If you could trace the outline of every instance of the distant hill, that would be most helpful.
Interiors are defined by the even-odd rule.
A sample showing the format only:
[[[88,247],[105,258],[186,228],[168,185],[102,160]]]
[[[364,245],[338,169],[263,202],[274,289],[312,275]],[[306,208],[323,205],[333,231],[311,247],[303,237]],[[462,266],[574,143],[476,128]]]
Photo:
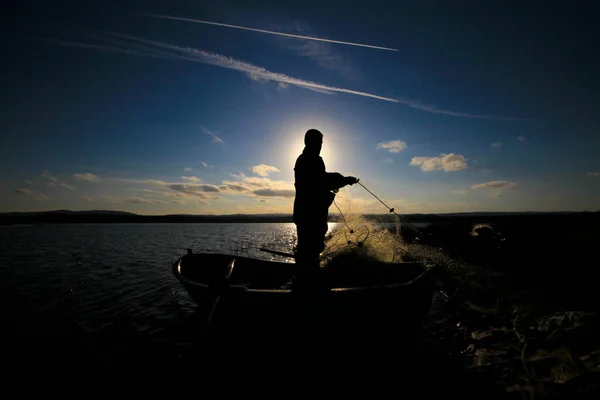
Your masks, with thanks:
[[[61,210],[52,211],[0,213],[0,225],[76,223],[241,223],[293,222],[292,214],[247,214],[213,215],[177,214],[165,215],[141,215],[128,212],[109,210],[87,210],[83,211]],[[435,223],[440,222],[463,222],[468,223],[473,221],[482,222],[510,222],[516,218],[520,219],[537,220],[541,218],[571,218],[575,216],[586,218],[600,216],[600,212],[528,212],[480,212],[437,214],[412,214],[402,215],[402,219],[410,223],[425,222]],[[367,214],[363,216],[369,220],[382,223],[395,221],[395,216],[391,214]],[[330,221],[338,221],[340,215],[336,213],[330,213]]]

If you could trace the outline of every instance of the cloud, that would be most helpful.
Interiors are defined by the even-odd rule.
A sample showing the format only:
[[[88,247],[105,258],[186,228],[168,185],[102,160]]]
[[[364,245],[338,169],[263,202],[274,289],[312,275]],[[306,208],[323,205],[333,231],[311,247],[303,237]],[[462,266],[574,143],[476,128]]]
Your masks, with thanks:
[[[587,175],[591,177],[600,177],[600,172],[588,172],[588,174]]]
[[[501,192],[497,191],[496,192],[492,192],[487,195],[489,197],[494,197],[492,198],[501,197],[503,194]]]
[[[192,172],[192,168],[186,167],[185,169],[184,167],[184,172]]]
[[[201,130],[206,134],[212,137],[214,142],[223,143],[223,140],[210,130],[202,126],[200,126]]]
[[[267,30],[253,28],[215,22],[185,18],[162,15],[142,14],[150,17],[183,21],[205,24],[237,29],[282,36],[306,40],[318,41],[339,44],[362,47],[380,50],[391,51],[398,51],[398,49],[384,47],[358,43],[341,41],[316,37],[291,34]]]
[[[83,197],[79,197],[79,199],[84,200],[89,202],[93,202],[93,199],[91,197],[85,196],[81,196]]]
[[[19,188],[15,190],[14,191],[15,194],[24,195],[32,198],[37,201],[42,201],[48,199],[48,196],[40,193],[38,193],[26,188]]]
[[[256,174],[264,177],[269,175],[271,173],[275,172],[279,172],[279,171],[276,167],[263,164],[259,164],[261,165],[253,166],[251,167],[251,171]]]
[[[158,50],[169,56],[164,55],[160,58],[180,59],[212,65],[245,73],[253,80],[261,80],[287,84],[310,90],[312,90],[329,94],[337,92],[373,98],[390,102],[399,103],[400,101],[394,99],[354,90],[333,87],[288,76],[284,74],[272,72],[264,68],[229,57],[222,55],[192,48],[186,48],[159,42],[144,39],[131,36],[112,33],[104,33],[105,36],[120,38],[122,41],[121,46],[132,46],[131,42],[137,42],[136,45],[142,44],[146,46],[153,46],[152,51]],[[60,45],[74,47],[84,47],[94,48],[98,46],[81,43],[54,41],[50,40],[50,42]],[[132,52],[126,49],[132,54],[141,55],[155,55],[142,52]],[[110,48],[103,48],[103,50],[110,50]]]
[[[32,185],[33,183],[33,182],[29,180],[25,180],[24,182],[29,185]]]
[[[491,188],[503,188],[512,187],[516,186],[516,183],[508,181],[492,181],[484,183],[478,184],[471,186],[472,189]]]
[[[160,50],[152,49],[139,45],[132,47],[137,47],[139,49],[128,49],[114,46],[93,44],[68,41],[45,38],[36,38],[36,40],[45,42],[61,46],[96,50],[112,52],[131,55],[142,56],[170,60],[174,60],[185,59],[185,57],[176,56]]]
[[[48,179],[54,182],[58,182],[58,179],[51,174],[48,170],[44,170],[42,174],[41,173],[41,177]]]
[[[218,186],[209,184],[202,184],[185,182],[181,183],[166,182],[161,180],[141,180],[122,178],[117,178],[118,181],[129,183],[155,186],[161,190],[141,189],[139,190],[141,191],[167,197],[199,197],[203,199],[217,199],[221,198],[207,193],[218,193],[220,190]]]
[[[147,204],[151,203],[158,204],[165,204],[165,201],[160,200],[156,199],[149,199],[141,197],[134,196],[128,197],[122,197],[107,195],[102,195],[102,197],[106,198],[109,203],[119,203],[142,204]]]
[[[266,203],[267,201],[264,199],[260,199],[260,202]]]
[[[527,142],[527,139],[526,138],[522,136],[518,136],[517,139],[518,141],[523,142]]]
[[[453,193],[456,194],[463,195],[467,194],[467,191],[465,190],[453,190]]]
[[[194,176],[181,176],[181,180],[182,179],[189,182],[196,182],[196,183],[201,181],[202,180]]]
[[[72,190],[73,190],[77,189],[73,186],[65,182],[60,181],[47,170],[44,170],[40,177],[42,177],[51,181],[47,183],[47,186],[52,187],[60,186]]]
[[[494,148],[501,148],[501,142],[493,142],[492,144],[491,142],[491,147]]]
[[[467,159],[462,155],[456,155],[452,153],[448,154],[442,154],[438,157],[413,157],[409,165],[420,166],[421,171],[426,171],[443,170],[447,172],[453,172],[463,170],[468,167]]]
[[[26,188],[19,188],[14,191],[14,193],[19,194],[31,195],[33,192],[30,190]]]
[[[407,146],[405,142],[401,140],[391,140],[393,141],[378,143],[377,145],[377,149],[385,149],[389,151],[391,153],[399,153],[403,151],[403,150],[407,148]]]
[[[301,40],[299,41],[285,38],[282,43],[286,48],[293,51],[303,57],[306,57],[312,60],[321,67],[336,72],[343,77],[352,80],[356,80],[357,72],[343,55],[337,51],[336,46],[330,43],[307,40]],[[288,24],[283,28],[290,32],[310,36],[314,36],[313,30],[308,24],[296,22],[292,24]],[[281,83],[278,85],[288,87],[286,83]]]
[[[270,197],[291,198],[295,196],[295,189],[292,183],[288,183],[283,181],[276,181],[263,177],[244,177],[239,181],[222,181],[220,188],[222,192],[236,195],[247,195],[261,197]]]
[[[103,195],[104,199],[105,197],[109,202],[114,203],[137,203],[135,204],[144,203],[148,203],[149,201],[140,197],[132,197],[128,198],[118,197],[107,195]]]
[[[75,173],[77,174],[73,174],[73,178],[80,180],[89,182],[98,183],[101,181],[101,178],[93,174],[89,173]]]
[[[117,51],[131,54],[189,61],[212,65],[244,73],[253,80],[268,81],[290,85],[327,94],[340,93],[355,95],[400,104],[431,113],[460,117],[480,119],[492,119],[522,121],[524,118],[517,118],[500,116],[472,114],[440,109],[435,106],[425,104],[409,99],[397,99],[378,95],[362,91],[336,87],[292,77],[282,73],[273,72],[261,67],[223,55],[187,47],[183,47],[122,34],[104,32],[100,38],[104,40],[120,40],[120,45],[126,48],[116,48]],[[97,48],[97,45],[81,43],[47,40],[53,43],[64,46]],[[106,45],[101,50],[111,50]],[[144,51],[135,50],[141,47]]]
[[[267,197],[277,197],[290,198],[295,196],[295,190],[283,190],[263,189],[260,189],[252,191],[252,193],[258,196]]]
[[[212,195],[206,193],[216,193],[220,191],[219,187],[214,185],[206,184],[193,184],[187,183],[185,184],[167,184],[168,188],[176,192],[180,193],[184,195],[193,196],[208,200],[211,199],[219,199],[219,196]]]
[[[208,166],[208,164],[206,162],[202,161],[201,163],[206,169]]]

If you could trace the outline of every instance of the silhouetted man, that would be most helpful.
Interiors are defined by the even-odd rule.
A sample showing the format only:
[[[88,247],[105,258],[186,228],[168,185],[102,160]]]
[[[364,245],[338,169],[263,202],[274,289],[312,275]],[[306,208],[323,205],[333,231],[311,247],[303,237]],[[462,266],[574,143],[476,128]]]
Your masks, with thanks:
[[[304,139],[305,147],[302,153],[297,159],[294,169],[295,173],[295,186],[296,192],[294,204],[294,222],[297,228],[298,241],[296,251],[296,262],[298,266],[296,276],[298,280],[308,275],[312,276],[319,271],[319,255],[325,249],[324,239],[328,229],[327,221],[328,210],[334,199],[335,195],[333,191],[345,186],[354,184],[358,182],[357,178],[350,176],[345,177],[338,173],[326,173],[325,164],[319,154],[322,147],[323,136],[321,132],[315,129],[311,129],[306,132]]]

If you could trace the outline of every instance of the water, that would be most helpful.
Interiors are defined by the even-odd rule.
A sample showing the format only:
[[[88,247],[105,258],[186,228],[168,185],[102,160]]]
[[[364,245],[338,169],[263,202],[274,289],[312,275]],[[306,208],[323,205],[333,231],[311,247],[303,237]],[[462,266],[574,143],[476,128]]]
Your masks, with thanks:
[[[21,316],[30,323],[57,313],[58,309],[68,317],[69,321],[87,332],[101,329],[115,320],[126,317],[131,319],[137,330],[150,332],[176,317],[180,310],[192,311],[193,304],[170,272],[170,265],[189,248],[199,251],[238,254],[274,260],[279,257],[258,250],[263,245],[289,251],[295,243],[295,230],[293,224],[88,224],[82,225],[59,225],[7,227],[0,228],[0,281],[3,303],[18,301]]]
[[[210,252],[240,255],[264,259],[291,262],[288,258],[261,251],[261,247],[292,253],[296,240],[295,225],[283,223],[239,224],[77,224],[0,227],[0,281],[1,311],[6,317],[8,330],[12,337],[36,339],[52,337],[77,338],[86,343],[93,342],[96,349],[101,344],[100,357],[121,350],[132,341],[164,343],[185,342],[191,339],[180,331],[185,323],[194,313],[195,304],[172,274],[170,266],[190,248],[197,252]],[[330,222],[330,230],[334,231],[338,225]]]

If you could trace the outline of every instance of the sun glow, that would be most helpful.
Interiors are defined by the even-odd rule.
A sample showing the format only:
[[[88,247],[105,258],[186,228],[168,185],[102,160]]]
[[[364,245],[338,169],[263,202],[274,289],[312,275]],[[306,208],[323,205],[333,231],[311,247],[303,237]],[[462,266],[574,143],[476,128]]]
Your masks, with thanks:
[[[312,128],[317,129],[323,133],[323,146],[320,154],[324,161],[327,171],[331,172],[336,171],[341,167],[340,162],[343,158],[342,155],[347,153],[348,147],[350,140],[349,135],[343,131],[339,124],[335,124],[326,120],[299,116],[291,120],[287,120],[277,127],[277,136],[279,139],[274,142],[274,147],[271,151],[280,155],[278,161],[285,180],[293,180],[293,169],[297,158],[302,152],[304,148],[304,136],[307,130]]]

